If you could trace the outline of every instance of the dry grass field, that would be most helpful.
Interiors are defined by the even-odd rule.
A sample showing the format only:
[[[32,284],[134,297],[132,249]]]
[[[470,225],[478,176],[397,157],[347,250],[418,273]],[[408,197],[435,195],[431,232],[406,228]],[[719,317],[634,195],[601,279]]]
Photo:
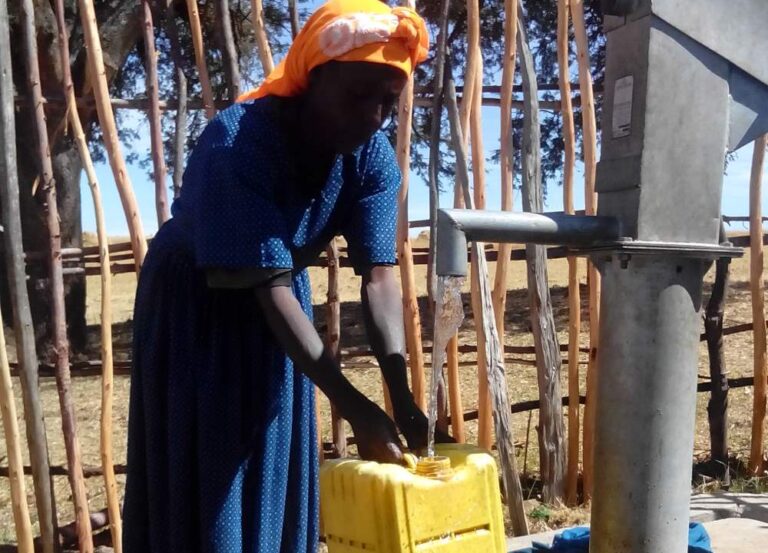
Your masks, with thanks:
[[[518,466],[526,472],[531,504],[529,508],[534,530],[582,522],[588,518],[588,509],[557,509],[537,505],[535,479],[538,468],[538,455],[536,437],[537,411],[513,415],[515,438],[518,445]],[[99,431],[100,385],[98,377],[73,378],[73,391],[84,465],[99,465]],[[514,262],[508,279],[507,332],[504,339],[507,345],[532,345],[525,279],[525,263]],[[342,269],[340,283],[342,322],[342,347],[366,345],[361,321],[359,299],[359,280],[350,269]],[[135,274],[122,274],[114,277],[112,303],[115,316],[115,345],[117,358],[126,357],[130,339],[130,324],[135,286]],[[748,455],[752,406],[752,388],[733,389],[730,394],[729,429],[731,453],[737,458],[744,459]],[[726,327],[751,321],[749,282],[749,255],[732,263],[731,288],[726,309]],[[65,465],[65,459],[58,402],[54,379],[44,378],[40,382],[52,465]],[[507,364],[509,393],[512,403],[538,398],[536,373],[531,356],[520,356]],[[560,342],[567,342],[567,263],[563,260],[550,261],[548,269]],[[742,333],[726,337],[726,364],[729,377],[749,376],[752,371],[752,333]],[[125,463],[127,410],[130,383],[127,377],[117,377],[115,385],[114,439],[116,463]],[[350,368],[347,372],[350,379],[370,397],[383,401],[380,375],[377,368]],[[88,320],[94,353],[98,351],[99,277],[88,277]],[[461,371],[464,409],[475,409],[477,401],[477,375],[472,363],[474,356],[466,355]],[[13,529],[7,480],[0,480],[0,544],[13,541]],[[324,329],[324,304],[327,291],[326,272],[319,268],[311,268],[317,327]],[[697,458],[705,457],[709,446],[706,412],[707,394],[699,394],[695,452]],[[55,490],[61,523],[74,520],[69,486],[65,477],[54,477]],[[91,510],[104,509],[106,502],[103,482],[98,476],[87,481]],[[461,331],[461,343],[473,343],[474,329],[468,297],[466,292],[464,298],[467,316]],[[324,400],[321,407],[324,438],[330,440],[330,408]],[[708,375],[706,348],[702,343],[699,367],[699,375]],[[426,267],[420,265],[416,270],[416,281],[423,297]],[[587,311],[582,301],[582,345],[587,346]],[[476,439],[476,423],[468,422],[467,427],[469,442]],[[7,465],[4,441],[0,441],[0,465]],[[18,413],[22,413],[19,385],[14,380]],[[27,478],[30,505],[34,506],[31,478]],[[580,381],[583,395],[586,364],[582,364]],[[431,329],[424,328],[423,332],[426,345],[430,342]],[[580,260],[583,292],[585,281],[584,262]],[[425,236],[420,236],[416,246],[426,246]],[[567,375],[563,372],[562,389],[567,390]]]

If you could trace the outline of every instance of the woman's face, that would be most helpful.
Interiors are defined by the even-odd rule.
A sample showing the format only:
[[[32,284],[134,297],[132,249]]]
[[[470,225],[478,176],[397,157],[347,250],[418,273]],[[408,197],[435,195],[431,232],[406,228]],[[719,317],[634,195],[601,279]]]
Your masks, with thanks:
[[[310,76],[309,86],[305,97],[314,128],[325,146],[333,148],[337,153],[346,154],[363,144],[379,129],[391,112],[407,80],[405,74],[397,68],[382,64],[367,62],[329,62],[314,69]]]

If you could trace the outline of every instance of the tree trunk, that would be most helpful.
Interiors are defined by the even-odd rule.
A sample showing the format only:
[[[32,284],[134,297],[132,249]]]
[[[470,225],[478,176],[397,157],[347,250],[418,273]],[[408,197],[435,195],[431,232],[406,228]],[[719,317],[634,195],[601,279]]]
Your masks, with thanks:
[[[82,247],[82,226],[80,208],[80,182],[81,163],[77,152],[70,138],[62,138],[53,146],[52,157],[61,222],[61,232],[62,248]],[[48,241],[42,204],[31,195],[38,174],[33,155],[19,155],[18,163],[23,246],[26,253],[47,251]],[[44,256],[27,262],[27,270],[29,277],[30,306],[34,323],[37,349],[41,363],[53,363],[53,352],[51,314],[51,294]],[[68,334],[73,354],[82,353],[86,347],[85,293],[85,275],[66,275],[65,280],[65,293]],[[17,152],[35,152],[34,131],[30,122],[34,120],[25,107],[17,116]],[[59,114],[51,114],[48,119],[50,128],[55,128],[60,120]],[[8,285],[6,269],[2,266],[2,284],[4,291]]]

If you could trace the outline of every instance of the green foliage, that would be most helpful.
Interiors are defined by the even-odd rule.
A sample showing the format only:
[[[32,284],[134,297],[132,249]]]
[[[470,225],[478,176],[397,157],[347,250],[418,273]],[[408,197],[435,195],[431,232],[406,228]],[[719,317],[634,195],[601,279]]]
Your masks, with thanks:
[[[539,504],[530,511],[529,516],[531,519],[543,522],[547,522],[552,515],[550,508],[544,504]]]

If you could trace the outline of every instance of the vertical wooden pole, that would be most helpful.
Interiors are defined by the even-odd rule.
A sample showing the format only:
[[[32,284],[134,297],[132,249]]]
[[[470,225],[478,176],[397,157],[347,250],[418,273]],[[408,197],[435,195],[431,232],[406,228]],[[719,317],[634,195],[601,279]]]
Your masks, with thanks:
[[[85,484],[82,470],[80,448],[77,436],[75,415],[70,388],[71,384],[65,310],[63,272],[61,254],[61,236],[55,184],[46,123],[38,62],[33,0],[22,0],[22,20],[29,90],[33,103],[36,128],[41,188],[44,194],[46,222],[49,235],[49,264],[52,301],[53,338],[56,357],[56,380],[59,397],[70,484],[74,500],[77,533],[80,550],[87,553],[93,551],[93,545]]]
[[[763,260],[763,234],[761,189],[766,148],[768,144],[768,134],[762,136],[755,141],[750,182],[750,282],[753,324],[753,359],[754,381],[753,412],[749,469],[752,474],[757,475],[762,474],[763,454],[764,425],[766,414],[766,393],[768,385],[766,367],[766,333],[764,299]]]
[[[179,100],[175,121],[174,138],[174,159],[173,182],[173,195],[174,199],[178,198],[181,192],[183,180],[184,165],[187,129],[187,79],[182,69],[177,66],[176,73],[176,77],[177,93]]]
[[[316,430],[318,453],[318,459],[321,464],[324,461],[325,455],[324,456],[323,439],[321,417],[320,400],[321,402],[321,393],[319,388],[315,385],[315,412]]]
[[[167,197],[166,180],[167,171],[165,163],[161,121],[161,112],[159,102],[159,93],[157,59],[154,38],[154,26],[150,0],[142,0],[143,20],[143,36],[145,45],[146,65],[146,93],[149,100],[149,119],[152,157],[155,187],[155,202],[158,224],[158,228],[170,218],[169,206]]]
[[[174,141],[174,160],[173,183],[174,199],[178,198],[181,190],[183,173],[187,130],[187,79],[184,70],[184,64],[176,21],[176,12],[171,1],[165,10],[165,23],[166,31],[169,37],[171,54],[175,67],[175,78],[178,103],[175,120]]]
[[[222,44],[222,52],[224,60],[224,71],[229,91],[229,98],[234,101],[240,95],[240,76],[238,58],[233,34],[231,17],[230,13],[229,0],[216,0],[216,8],[218,19],[218,23],[221,33],[220,39]]]
[[[464,406],[461,397],[461,381],[459,377],[459,336],[456,332],[448,342],[448,346],[446,349],[446,370],[448,374],[448,389],[451,396],[451,423],[454,439],[460,443],[466,442],[466,434],[464,428]],[[453,188],[453,207],[459,209],[464,208],[464,194],[461,188],[461,184],[457,181]],[[447,75],[451,66],[447,66],[445,70]],[[452,75],[453,69],[447,77],[453,79]],[[463,133],[467,129],[462,129]]]
[[[100,453],[105,482],[110,529],[114,552],[122,553],[122,528],[120,504],[120,496],[114,470],[112,438],[113,388],[113,353],[112,346],[111,281],[109,243],[103,210],[100,190],[95,171],[90,159],[85,138],[76,111],[69,116],[78,123],[76,131],[81,157],[85,160],[86,173],[91,191],[96,216],[97,232],[100,256],[101,310],[100,316],[101,328],[101,348],[102,370],[100,436]]]
[[[137,272],[140,271],[147,249],[147,245],[140,215],[121,149],[110,99],[100,40],[97,26],[93,0],[78,0],[86,45],[88,52],[87,56],[89,73],[95,96],[97,113],[103,136],[104,144],[115,179],[128,226]]]
[[[263,9],[262,0],[251,0],[252,12],[252,23],[255,35],[257,47],[264,72],[264,77],[268,76],[274,68],[274,64],[266,33],[263,16]]]
[[[597,140],[594,97],[589,47],[584,14],[584,0],[571,0],[570,5],[576,42],[581,102],[584,166],[585,176],[585,206],[587,215],[595,215],[597,210],[597,199],[595,191],[596,159]],[[594,473],[593,454],[595,419],[595,394],[598,370],[600,276],[595,266],[588,261],[589,315],[589,327],[590,349],[587,377],[587,400],[583,432],[583,465],[584,493],[585,499],[591,498]]]
[[[9,469],[9,483],[11,494],[11,503],[16,533],[17,549],[18,553],[34,553],[34,548],[31,524],[26,494],[20,438],[10,371],[10,367],[8,361],[2,316],[0,313],[0,409],[2,415]]]
[[[429,152],[429,218],[430,222],[429,233],[429,250],[427,266],[427,286],[429,326],[434,326],[435,307],[434,303],[437,292],[437,276],[435,270],[435,258],[437,231],[436,221],[439,204],[439,181],[442,102],[445,67],[449,0],[442,0],[439,15],[439,33],[437,38],[435,62],[433,99],[431,108],[432,112]],[[416,400],[423,411],[427,406],[423,369],[418,384],[419,394]],[[401,214],[400,224],[402,228],[400,242],[408,237],[407,195],[404,200],[405,213]],[[407,137],[408,147],[410,147],[411,117],[413,87],[412,80],[409,84],[410,92]],[[400,168],[410,160],[409,151]],[[413,273],[412,260],[408,260],[411,274]],[[416,378],[412,378],[416,392]],[[415,299],[416,294],[414,289],[411,293]],[[432,356],[434,360],[435,353],[433,348]],[[438,407],[438,414],[442,411]]]
[[[339,275],[338,248],[334,237],[326,249],[328,260],[328,283],[326,319],[328,347],[336,359],[340,360],[340,334],[341,328],[340,317],[340,301],[338,293]],[[331,407],[333,440],[337,454],[341,457],[346,457],[346,435],[344,429],[344,422],[333,403]]]
[[[462,95],[459,107],[459,113],[463,139],[465,145],[469,144],[470,134],[470,116],[474,106],[473,97],[477,80],[478,68],[482,76],[482,54],[480,45],[479,0],[466,0],[467,24],[467,53]],[[456,194],[460,197],[461,193]]]
[[[566,456],[564,450],[564,435],[560,381],[561,359],[548,280],[546,251],[542,245],[526,244],[526,257],[528,292],[535,349],[539,395],[539,424],[538,428],[540,469],[543,486],[542,497],[547,504],[557,504],[564,499]],[[524,123],[522,143],[522,200],[524,212],[543,212],[543,198],[541,168],[541,140],[538,92],[534,62],[528,42],[522,6],[519,6],[518,23],[518,45],[524,97]]]
[[[289,14],[290,19],[292,36],[295,37],[298,33],[300,28],[298,12],[296,0],[288,0]]]
[[[458,338],[455,334],[449,342],[447,350],[447,363],[448,387],[452,437],[459,443],[464,443],[466,439],[464,420],[463,403],[461,392],[461,384],[459,372],[458,355]]]
[[[484,154],[482,149],[481,124],[482,72],[482,62],[480,46],[479,0],[467,0],[468,53],[463,95],[459,112],[464,142],[466,145],[470,134],[472,138],[472,166],[475,201],[475,209],[484,209],[485,201],[484,174],[477,171],[484,171]],[[477,325],[478,401],[478,445],[489,450],[492,446],[491,405],[487,374],[487,360],[485,356],[485,337],[481,328]],[[475,320],[479,320],[479,311],[482,307],[480,300],[478,276],[473,268],[471,279],[472,306]]]
[[[200,21],[197,0],[186,0],[190,26],[192,36],[195,58],[199,75],[206,115],[208,119],[213,118],[216,112],[214,102],[214,97],[207,66],[204,48],[202,29]]]
[[[568,300],[569,311],[568,382],[569,397],[568,410],[568,462],[566,482],[566,501],[568,505],[576,505],[578,501],[579,446],[580,442],[579,423],[580,406],[579,399],[579,349],[581,308],[577,258],[569,255]],[[561,103],[561,113],[563,120],[564,150],[565,154],[563,172],[563,202],[565,213],[574,214],[573,185],[573,177],[575,162],[575,135],[574,118],[570,82],[569,59],[569,0],[558,0],[557,46]]]
[[[473,95],[473,107],[470,118],[470,122],[474,208],[481,210],[485,209],[485,162],[482,138],[482,61],[478,65],[478,71],[475,76],[476,80]],[[477,336],[478,368],[479,379],[478,398],[479,403],[478,434],[478,441],[481,447],[490,449],[493,443],[492,428],[492,412],[490,392],[488,385],[488,360],[486,356],[486,341],[489,337],[480,331]],[[480,303],[479,284],[477,271],[472,271],[472,287],[477,291],[474,296],[473,309],[475,320],[479,321],[479,312],[485,307]]]
[[[112,341],[111,290],[111,281],[109,245],[104,216],[99,185],[77,109],[76,101],[70,68],[69,43],[65,20],[63,0],[56,0],[55,6],[58,34],[59,49],[62,71],[62,83],[67,104],[68,118],[92,195],[96,220],[101,272],[101,335],[102,391],[100,430],[100,453],[105,481],[111,536],[115,553],[122,553],[122,530],[119,495],[114,470],[112,440],[113,368]]]
[[[390,418],[394,420],[394,410],[391,397],[388,386],[386,382],[382,377],[383,398],[384,402],[384,410]]]
[[[709,357],[710,377],[712,384],[712,390],[707,407],[710,441],[710,456],[715,478],[721,480],[724,485],[730,485],[730,470],[728,464],[728,398],[729,388],[724,351],[723,334],[724,310],[730,281],[730,257],[716,259],[715,279],[705,313],[704,324]],[[726,241],[726,236],[724,226],[721,222],[720,242]]]
[[[42,404],[39,397],[38,380],[38,362],[35,345],[35,338],[26,282],[26,269],[22,247],[22,236],[20,215],[16,149],[14,94],[10,49],[10,37],[9,22],[6,0],[0,0],[0,205],[4,230],[2,236],[13,311],[14,334],[18,359],[26,432],[43,553],[54,553],[57,541],[55,502],[52,487]]]
[[[502,77],[501,104],[500,168],[501,176],[501,209],[510,212],[513,208],[513,157],[511,117],[512,113],[513,88],[515,72],[517,22],[518,0],[505,0],[505,38]],[[508,270],[510,262],[511,244],[501,242],[498,246],[498,252],[493,293],[493,300],[497,327],[502,344],[504,343],[505,329],[505,316]]]

